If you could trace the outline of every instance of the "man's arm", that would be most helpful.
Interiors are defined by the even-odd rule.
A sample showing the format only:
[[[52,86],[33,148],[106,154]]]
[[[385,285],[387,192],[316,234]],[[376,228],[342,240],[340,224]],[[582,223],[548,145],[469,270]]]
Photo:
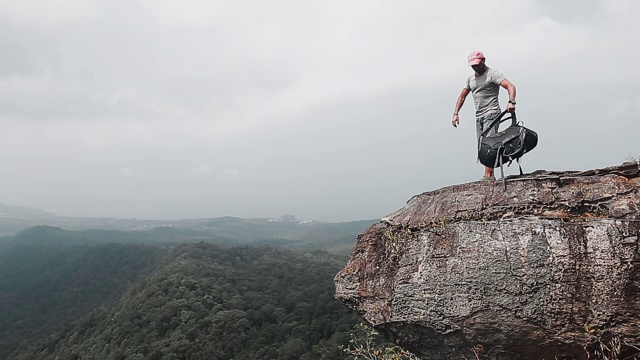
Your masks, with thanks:
[[[456,104],[452,120],[452,125],[456,128],[459,123],[459,118],[458,114],[464,103],[466,98],[469,94],[470,90],[464,87],[458,98]]]
[[[508,91],[509,99],[509,100],[513,100],[513,102],[515,102],[516,96],[516,88],[509,80],[505,79],[499,84]],[[510,102],[507,105],[506,110],[510,112],[516,111],[515,110],[515,104]]]

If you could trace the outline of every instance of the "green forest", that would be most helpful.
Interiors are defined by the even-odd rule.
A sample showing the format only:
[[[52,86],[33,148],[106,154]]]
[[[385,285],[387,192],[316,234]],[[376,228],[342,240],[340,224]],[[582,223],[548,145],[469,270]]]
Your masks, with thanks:
[[[28,229],[12,237],[0,238],[0,359],[346,359],[350,358],[343,349],[349,342],[360,319],[334,298],[333,276],[346,264],[347,255],[309,249],[312,242],[290,239],[271,245],[268,240],[246,239],[234,246],[232,234],[227,234],[221,245],[213,238],[179,230],[163,229],[144,232],[107,231],[68,231],[47,225]],[[326,229],[327,240],[322,243],[343,248],[354,245],[357,232],[347,235],[342,231]],[[281,244],[294,245],[292,250]]]

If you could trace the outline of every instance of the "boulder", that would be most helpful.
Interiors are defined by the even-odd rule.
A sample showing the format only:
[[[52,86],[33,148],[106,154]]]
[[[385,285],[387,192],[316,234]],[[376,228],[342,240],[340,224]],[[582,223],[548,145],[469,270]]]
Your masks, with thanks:
[[[501,182],[476,182],[451,186],[414,196],[403,208],[387,216],[360,235],[347,266],[335,276],[336,296],[389,339],[423,359],[584,359],[597,357],[598,352],[613,356],[618,350],[625,354],[639,351],[640,335],[640,254],[638,237],[640,230],[640,168],[635,161],[618,166],[579,172],[538,171],[531,174],[506,178],[506,191]]]

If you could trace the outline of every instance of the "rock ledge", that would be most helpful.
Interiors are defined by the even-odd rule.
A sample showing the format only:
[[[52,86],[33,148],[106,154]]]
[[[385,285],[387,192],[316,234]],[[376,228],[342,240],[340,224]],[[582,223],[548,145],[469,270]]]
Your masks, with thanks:
[[[640,167],[635,162],[607,168],[580,172],[561,172],[539,171],[527,175],[507,178],[507,191],[503,190],[501,182],[477,182],[451,186],[414,196],[403,208],[387,216],[360,235],[348,264],[335,278],[337,297],[390,339],[424,359],[475,359],[476,355],[489,359],[586,359],[591,346],[620,338],[631,344],[640,343],[640,253],[638,237],[640,232]]]

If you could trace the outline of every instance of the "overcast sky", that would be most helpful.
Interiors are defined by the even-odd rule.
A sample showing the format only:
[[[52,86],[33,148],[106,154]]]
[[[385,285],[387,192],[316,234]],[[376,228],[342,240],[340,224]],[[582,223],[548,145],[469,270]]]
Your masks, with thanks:
[[[640,72],[637,65],[640,60],[640,1],[631,0],[413,1],[392,0],[258,0],[244,1],[180,0],[0,0],[0,203],[39,208],[62,215],[155,219],[229,216],[274,218],[287,213],[305,219],[340,221],[379,218],[402,207],[412,195],[479,179],[484,171],[476,162],[475,123],[472,98],[467,99],[458,129],[450,126],[454,105],[469,73],[466,57],[473,49],[485,52],[487,65],[503,72],[517,86],[517,116],[540,135],[539,147],[523,158],[523,170],[583,170],[620,164],[630,156],[640,156]],[[517,166],[509,167],[506,174],[517,174]],[[502,90],[501,105],[508,99]]]

